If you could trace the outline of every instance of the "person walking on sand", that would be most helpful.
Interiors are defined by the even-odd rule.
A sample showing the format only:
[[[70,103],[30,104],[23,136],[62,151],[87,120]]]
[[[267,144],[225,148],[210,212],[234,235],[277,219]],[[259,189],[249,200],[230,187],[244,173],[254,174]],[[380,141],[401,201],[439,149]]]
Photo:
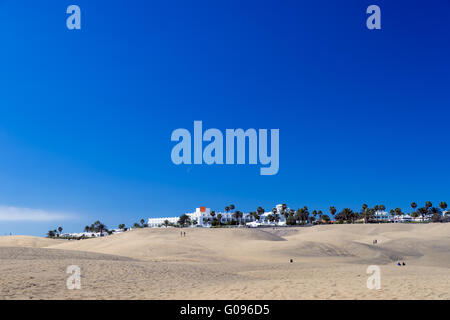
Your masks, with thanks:
[[[186,232],[182,232],[184,233],[184,238],[186,236]]]

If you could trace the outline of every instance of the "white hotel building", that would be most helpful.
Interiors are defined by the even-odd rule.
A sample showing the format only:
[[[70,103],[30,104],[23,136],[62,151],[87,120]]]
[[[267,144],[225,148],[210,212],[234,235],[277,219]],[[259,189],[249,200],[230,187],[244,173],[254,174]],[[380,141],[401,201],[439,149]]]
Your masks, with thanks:
[[[242,221],[244,221],[247,225],[251,226],[268,225],[286,225],[285,217],[281,213],[282,205],[280,204],[276,206],[279,221],[275,223],[267,220],[267,215],[273,214],[272,211],[263,213],[258,221],[253,221],[253,220],[248,213],[243,213]],[[186,215],[190,217],[191,222],[195,220],[197,222],[197,226],[204,227],[211,227],[210,222],[212,218],[210,208],[202,207],[198,207],[195,212],[191,213],[186,213]],[[148,227],[160,227],[166,220],[170,223],[176,224],[180,217],[165,217],[161,218],[148,218]],[[225,223],[233,220],[233,212],[215,212],[215,219],[220,213],[221,217],[221,222]]]
[[[276,206],[279,222],[270,222],[266,219],[268,215],[272,214],[272,211],[263,213],[258,221],[253,221],[253,220],[248,213],[243,213],[242,219],[246,225],[251,227],[264,226],[282,226],[286,225],[286,219],[281,213],[282,209],[282,205],[280,204]],[[198,207],[194,213],[185,213],[189,216],[191,221],[198,221],[196,226],[205,227],[211,227],[210,223],[212,219],[210,208],[202,207]],[[421,217],[414,218],[408,215],[400,216],[391,216],[387,211],[377,211],[375,214],[375,219],[379,221],[394,222],[399,222],[422,221]],[[172,224],[177,224],[179,217],[167,217],[163,218],[150,218],[148,221],[148,226],[153,228],[161,226],[166,220]],[[216,218],[220,213],[222,224],[233,220],[233,212],[216,212],[214,217]],[[443,217],[449,216],[449,211],[443,211]],[[431,220],[431,216],[425,217],[425,221]],[[288,207],[286,211],[290,211]]]

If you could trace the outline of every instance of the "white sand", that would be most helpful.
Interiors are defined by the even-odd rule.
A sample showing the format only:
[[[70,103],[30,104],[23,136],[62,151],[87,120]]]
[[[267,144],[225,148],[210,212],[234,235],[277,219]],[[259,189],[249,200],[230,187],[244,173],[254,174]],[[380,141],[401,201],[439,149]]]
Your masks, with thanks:
[[[180,229],[142,229],[102,238],[77,241],[66,241],[27,237],[0,237],[0,299],[7,299],[450,299],[450,224],[387,224],[369,225],[335,225],[300,228],[258,229],[184,229],[186,237],[180,237]],[[80,265],[82,272],[82,290],[68,290],[66,286],[66,267],[73,264]],[[381,290],[369,290],[366,285],[367,277],[366,270],[369,265],[378,265],[381,269]],[[395,264],[399,259],[408,265],[400,267]],[[372,244],[373,239],[379,240],[377,245]],[[294,259],[294,263],[289,263],[289,259]]]

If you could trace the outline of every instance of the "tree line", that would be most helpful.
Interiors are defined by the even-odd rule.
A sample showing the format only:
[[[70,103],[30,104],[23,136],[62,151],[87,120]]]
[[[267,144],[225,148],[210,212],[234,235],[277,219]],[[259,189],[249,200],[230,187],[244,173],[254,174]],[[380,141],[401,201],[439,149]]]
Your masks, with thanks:
[[[334,219],[334,223],[353,223],[360,221],[367,223],[379,221],[376,214],[378,212],[386,212],[386,208],[383,204],[370,207],[366,204],[362,205],[360,210],[353,210],[349,208],[343,208],[339,213],[334,205],[329,208],[329,215],[324,213],[320,210],[311,210],[306,206],[296,209],[298,210],[290,209],[283,203],[279,214],[277,208],[273,208],[267,218],[269,222],[275,223],[280,221],[282,215],[285,219],[287,225],[303,225],[315,223],[320,224],[327,224],[332,222],[330,216]],[[229,221],[222,222],[222,214],[211,211],[207,221],[214,227],[238,225],[244,225],[246,222],[259,221],[265,210],[260,205],[256,210],[251,212],[245,217],[244,213],[236,209],[235,205],[231,204],[224,208],[226,213],[233,212]],[[410,204],[412,210],[409,214],[414,218],[421,217],[424,223],[425,217],[431,216],[431,222],[444,222],[449,221],[449,217],[443,217],[442,213],[447,210],[448,204],[443,201],[439,203],[438,207],[434,207],[430,201],[426,201],[423,207],[419,207],[415,201]],[[160,225],[167,227],[171,226],[178,227],[197,225],[198,221],[190,218],[186,213],[179,217],[178,223],[174,224],[166,220]],[[99,221],[96,221],[89,226],[85,226],[84,232],[98,233],[102,234],[106,232],[111,235],[112,230],[109,230],[106,225]],[[60,238],[63,230],[62,226],[47,232],[47,237],[52,238]],[[406,214],[398,207],[388,212],[391,217],[400,217]],[[139,223],[134,223],[132,228],[144,228],[149,227],[142,218]],[[118,229],[125,231],[128,229],[124,224],[119,224]]]
[[[108,227],[103,223],[97,220],[90,225],[86,225],[83,230],[86,233],[98,233],[102,236],[104,233],[108,233],[108,235],[112,234],[113,230],[108,229]],[[62,236],[63,227],[59,227],[53,230],[49,230],[46,235],[49,238],[63,238],[78,239],[78,238],[82,239],[87,238],[83,236],[79,237],[68,237]],[[144,228],[149,226],[146,224],[144,219],[140,219],[140,223],[134,223],[132,228]],[[118,225],[118,229],[123,231],[127,231],[128,229],[124,223]]]
[[[329,214],[324,214],[322,210],[311,210],[306,206],[296,209],[288,209],[287,204],[282,204],[280,212],[278,212],[277,208],[273,208],[267,218],[269,222],[275,223],[280,221],[282,215],[285,219],[287,225],[302,225],[315,223],[322,224],[327,224],[332,222],[330,216],[334,219],[334,223],[353,223],[360,221],[365,223],[378,222],[376,212],[386,212],[386,206],[382,205],[376,205],[370,208],[367,204],[363,204],[360,210],[353,210],[349,208],[343,208],[339,213],[334,205],[329,208]],[[222,214],[211,211],[207,221],[212,226],[241,225],[245,224],[246,222],[259,221],[265,211],[260,205],[255,211],[249,212],[248,216],[244,218],[245,215],[240,211],[236,209],[234,204],[225,207],[225,212],[229,213],[234,210],[231,221],[222,222]],[[410,214],[413,218],[422,217],[423,222],[426,216],[431,215],[432,222],[440,222],[446,220],[441,213],[447,209],[447,203],[443,201],[439,203],[439,207],[434,207],[430,201],[427,201],[423,207],[419,207],[415,202],[410,203],[413,210]],[[187,214],[183,214],[179,219],[177,225],[182,227],[198,224],[198,221],[191,219]],[[406,215],[399,207],[392,209],[387,213],[393,218]],[[175,226],[167,220],[161,226]]]

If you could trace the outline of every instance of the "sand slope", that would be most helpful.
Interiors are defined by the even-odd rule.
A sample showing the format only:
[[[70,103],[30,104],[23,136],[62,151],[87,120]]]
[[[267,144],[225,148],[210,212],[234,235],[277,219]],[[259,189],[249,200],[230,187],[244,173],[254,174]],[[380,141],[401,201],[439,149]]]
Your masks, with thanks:
[[[44,238],[39,237],[27,236],[0,236],[0,247],[29,247],[40,248],[55,245],[55,243],[62,243],[66,241],[60,240]]]
[[[120,299],[353,299],[450,299],[450,224],[370,224],[364,225],[335,225],[308,227],[268,229],[183,229],[187,237],[180,237],[180,229],[142,229],[106,237],[79,241],[60,241],[38,238],[0,237],[0,273],[5,276],[0,282],[0,298],[23,298]],[[64,284],[68,275],[64,272],[69,263],[79,265],[82,270],[82,290],[68,290]],[[369,290],[366,285],[367,277],[366,270],[369,265],[378,265],[381,270],[382,290]],[[406,266],[400,267],[395,264],[398,260],[406,262]],[[374,239],[379,240],[377,245],[371,244]],[[289,259],[294,259],[294,263],[289,263]]]

